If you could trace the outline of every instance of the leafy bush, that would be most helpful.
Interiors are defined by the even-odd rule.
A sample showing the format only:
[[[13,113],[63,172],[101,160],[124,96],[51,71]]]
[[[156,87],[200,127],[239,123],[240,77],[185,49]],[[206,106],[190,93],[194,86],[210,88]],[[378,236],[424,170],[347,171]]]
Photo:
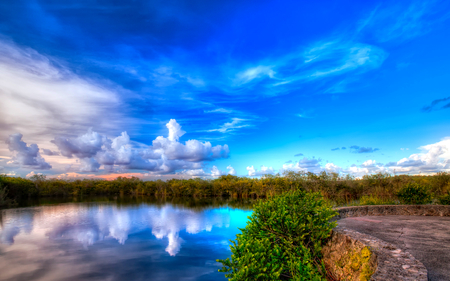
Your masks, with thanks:
[[[439,203],[443,205],[450,205],[450,191],[448,191],[447,194],[444,195],[439,198]]]
[[[387,199],[383,199],[372,195],[365,195],[360,198],[359,205],[391,205],[396,204],[396,202],[392,200]]]
[[[231,246],[232,256],[224,260],[217,260],[224,265],[220,272],[227,272],[225,276],[231,280],[324,280],[325,270],[321,258],[322,243],[330,236],[332,228],[336,226],[336,222],[330,222],[331,218],[337,214],[325,201],[319,193],[309,193],[302,191],[292,191],[265,201],[261,201],[254,207],[254,211],[246,227],[241,229],[242,233],[237,235]]]
[[[397,195],[401,202],[407,204],[425,204],[431,202],[431,192],[426,186],[413,182],[407,184],[401,188]]]

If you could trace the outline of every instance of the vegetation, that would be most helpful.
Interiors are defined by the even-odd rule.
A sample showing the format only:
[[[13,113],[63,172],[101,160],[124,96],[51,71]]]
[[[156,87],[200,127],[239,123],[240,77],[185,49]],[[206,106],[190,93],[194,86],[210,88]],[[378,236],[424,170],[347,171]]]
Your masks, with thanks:
[[[415,182],[411,183],[409,183],[402,187],[397,194],[398,197],[402,203],[407,204],[423,204],[430,203],[431,201],[431,193],[430,189],[425,186]]]
[[[438,200],[440,204],[445,205],[450,205],[450,192],[449,190],[446,194],[441,196]]]
[[[396,201],[389,199],[385,199],[377,197],[373,195],[363,195],[359,200],[358,205],[392,205],[397,204],[398,201]]]
[[[242,233],[237,235],[231,247],[232,253],[231,259],[217,260],[225,266],[219,271],[227,272],[226,276],[231,280],[324,280],[326,271],[322,261],[321,251],[323,242],[330,236],[332,228],[336,226],[336,222],[330,222],[331,218],[337,214],[319,193],[310,193],[303,191],[291,191],[265,201],[260,201],[255,207],[252,215],[246,227],[241,229]]]
[[[130,178],[120,177],[112,181],[93,179],[72,180],[54,179],[49,179],[41,175],[36,175],[28,179],[0,175],[0,183],[3,187],[3,199],[17,200],[25,198],[33,198],[47,196],[71,196],[100,195],[129,195],[142,196],[152,195],[166,197],[221,197],[244,198],[269,198],[288,191],[303,190],[310,192],[317,192],[335,205],[376,204],[395,204],[409,200],[405,196],[413,198],[413,192],[424,192],[428,194],[424,203],[428,202],[430,198],[435,200],[432,202],[447,204],[450,190],[450,173],[442,172],[432,176],[417,176],[381,174],[366,175],[362,178],[357,179],[349,175],[343,176],[333,173],[323,172],[319,174],[296,172],[289,172],[282,175],[269,175],[256,179],[229,175],[210,180],[197,178],[188,180],[180,179],[148,181],[143,181],[135,177]],[[406,195],[405,190],[410,190],[410,195]]]
[[[0,182],[0,207],[4,206],[8,207],[13,206],[16,204],[14,200],[12,200],[6,195],[8,195],[8,191]]]

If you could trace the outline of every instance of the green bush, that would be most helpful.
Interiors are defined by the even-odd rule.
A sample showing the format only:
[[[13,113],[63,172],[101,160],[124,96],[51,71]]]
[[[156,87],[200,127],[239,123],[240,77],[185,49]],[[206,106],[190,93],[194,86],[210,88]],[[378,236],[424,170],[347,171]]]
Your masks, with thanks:
[[[444,195],[439,198],[439,203],[443,205],[450,205],[450,191],[448,191],[447,194]]]
[[[360,198],[359,205],[392,205],[396,204],[396,202],[392,200],[388,199],[384,199],[371,195],[365,195]]]
[[[410,182],[403,186],[397,194],[398,197],[401,202],[405,204],[426,204],[431,202],[431,193],[429,189],[425,186],[414,182]]]
[[[245,228],[241,229],[242,233],[238,234],[230,247],[232,252],[231,259],[219,260],[224,266],[218,271],[228,273],[224,275],[231,280],[325,280],[325,269],[322,262],[321,251],[322,245],[330,235],[332,228],[336,226],[336,222],[330,222],[331,218],[337,214],[325,201],[319,193],[309,193],[302,191],[292,191],[265,201],[260,201],[254,208],[254,212],[249,218],[250,220]]]

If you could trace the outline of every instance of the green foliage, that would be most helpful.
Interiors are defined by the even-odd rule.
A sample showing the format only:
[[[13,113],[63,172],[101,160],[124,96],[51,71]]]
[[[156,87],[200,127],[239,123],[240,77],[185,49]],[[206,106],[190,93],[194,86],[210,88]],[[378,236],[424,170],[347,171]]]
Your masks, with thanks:
[[[393,205],[397,203],[394,200],[388,199],[379,198],[379,197],[371,195],[364,195],[360,198],[359,205]]]
[[[217,260],[225,266],[219,271],[225,272],[229,280],[284,280],[288,279],[299,280],[325,280],[325,270],[321,258],[322,245],[331,233],[332,228],[336,226],[336,222],[330,222],[331,218],[337,214],[325,201],[319,193],[310,193],[303,191],[291,191],[265,201],[261,201],[254,207],[254,211],[246,227],[241,229],[242,233],[237,235],[231,246],[232,255],[231,259]]]
[[[439,198],[439,203],[443,205],[450,205],[450,191],[447,192],[447,193]]]
[[[391,204],[392,200],[397,198],[397,193],[408,184],[414,182],[428,187],[437,202],[450,188],[450,173],[442,172],[432,176],[416,176],[400,175],[394,176],[384,173],[367,175],[360,179],[347,175],[343,176],[335,173],[329,173],[323,172],[319,174],[289,171],[281,175],[266,175],[260,178],[239,177],[231,175],[222,176],[215,179],[174,179],[166,181],[159,180],[153,181],[144,181],[135,177],[119,177],[113,180],[89,179],[81,179],[73,180],[47,178],[43,175],[35,175],[28,179],[0,175],[0,182],[6,189],[8,198],[14,200],[20,200],[31,197],[54,196],[118,195],[145,196],[149,195],[179,197],[219,197],[246,198],[270,198],[288,191],[304,190],[310,192],[318,192],[326,199],[337,205],[352,205],[361,202],[368,204]]]
[[[411,182],[402,187],[397,194],[398,197],[402,203],[409,204],[426,204],[431,202],[431,193],[429,189],[425,186],[421,184],[415,182]]]

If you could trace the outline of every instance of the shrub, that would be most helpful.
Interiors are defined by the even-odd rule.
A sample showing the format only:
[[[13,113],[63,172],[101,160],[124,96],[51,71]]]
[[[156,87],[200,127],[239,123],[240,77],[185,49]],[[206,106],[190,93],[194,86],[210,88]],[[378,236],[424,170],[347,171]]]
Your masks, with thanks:
[[[325,201],[319,193],[309,193],[302,191],[292,191],[265,201],[260,201],[254,208],[254,212],[249,218],[250,220],[245,228],[241,229],[242,233],[237,235],[231,246],[232,256],[224,260],[217,260],[224,265],[220,272],[227,272],[225,276],[231,280],[284,280],[288,279],[299,280],[324,280],[325,270],[321,258],[322,245],[330,235],[332,228],[336,226],[336,222],[330,222],[331,218],[337,214]]]
[[[444,195],[439,198],[439,203],[443,205],[450,205],[450,191],[448,191],[447,194]]]
[[[396,202],[392,200],[388,199],[384,199],[371,195],[365,195],[360,198],[359,205],[391,205],[396,204]]]
[[[398,193],[397,194],[398,197],[401,202],[407,204],[425,204],[431,202],[431,193],[429,189],[425,186],[414,182],[411,182],[402,187]]]

